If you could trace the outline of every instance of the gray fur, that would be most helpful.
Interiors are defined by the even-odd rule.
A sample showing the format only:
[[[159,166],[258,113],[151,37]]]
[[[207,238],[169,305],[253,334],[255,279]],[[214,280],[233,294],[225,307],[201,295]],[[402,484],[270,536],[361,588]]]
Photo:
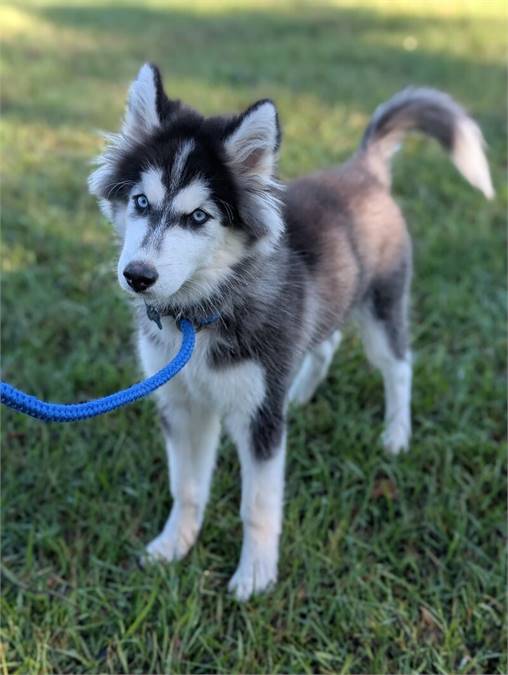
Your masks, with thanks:
[[[266,377],[266,398],[251,422],[252,448],[259,460],[271,457],[284,431],[287,393],[293,376],[305,352],[326,339],[336,330],[342,328],[356,308],[365,308],[382,324],[395,358],[404,359],[409,350],[408,297],[411,274],[411,245],[402,217],[370,162],[370,153],[379,141],[412,128],[431,134],[447,147],[452,144],[454,118],[461,110],[448,95],[421,89],[403,91],[376,111],[363,137],[360,154],[342,167],[297,180],[271,195],[270,209],[279,201],[287,229],[277,247],[267,256],[250,249],[244,260],[233,268],[226,284],[209,297],[185,306],[174,305],[170,299],[161,312],[174,317],[184,315],[198,323],[211,314],[220,313],[220,322],[206,329],[213,335],[208,360],[213,369],[223,369],[246,360],[255,360],[263,366]],[[390,237],[393,254],[389,261],[373,260],[368,250],[374,243],[365,236],[363,210],[370,206],[376,213],[384,237]],[[147,330],[156,344],[161,338]],[[141,311],[141,324],[147,319]]]
[[[387,102],[377,108],[362,138],[361,146],[364,150],[370,145],[392,134],[398,134],[413,129],[418,130],[433,137],[449,152],[452,148],[453,144],[455,120],[465,114],[461,107],[447,94],[428,88],[416,88],[410,87],[398,93]]]

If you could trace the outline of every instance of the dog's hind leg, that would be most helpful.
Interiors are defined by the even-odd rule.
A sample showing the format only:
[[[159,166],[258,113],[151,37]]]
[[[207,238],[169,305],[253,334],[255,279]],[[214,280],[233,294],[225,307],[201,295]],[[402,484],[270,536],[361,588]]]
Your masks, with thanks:
[[[410,412],[411,396],[412,367],[408,336],[408,293],[410,269],[409,263],[404,263],[396,273],[374,283],[363,305],[358,312],[358,320],[365,349],[370,362],[381,371],[384,380],[385,398],[385,429],[382,439],[385,449],[393,455],[408,449],[411,432],[411,416]]]
[[[335,352],[340,344],[341,338],[341,332],[337,330],[326,340],[322,342],[313,349],[306,353],[301,365],[294,379],[290,388],[288,397],[290,402],[302,405],[306,403],[312,398],[321,382],[326,378]]]

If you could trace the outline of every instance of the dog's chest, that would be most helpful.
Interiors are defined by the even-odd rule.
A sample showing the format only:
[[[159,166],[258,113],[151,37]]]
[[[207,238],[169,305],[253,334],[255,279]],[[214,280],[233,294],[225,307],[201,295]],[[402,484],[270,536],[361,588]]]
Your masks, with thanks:
[[[163,388],[162,396],[183,397],[190,402],[194,401],[202,405],[211,406],[222,415],[226,415],[237,412],[251,415],[261,404],[265,396],[265,379],[264,370],[260,364],[252,360],[244,360],[232,365],[212,365],[210,358],[212,335],[208,329],[203,329],[196,334],[196,342],[194,351],[189,361],[179,374]],[[147,374],[152,374],[167,364],[177,352],[182,339],[181,333],[166,320],[162,331],[150,326],[148,336],[145,331],[140,333],[139,352],[144,369]]]

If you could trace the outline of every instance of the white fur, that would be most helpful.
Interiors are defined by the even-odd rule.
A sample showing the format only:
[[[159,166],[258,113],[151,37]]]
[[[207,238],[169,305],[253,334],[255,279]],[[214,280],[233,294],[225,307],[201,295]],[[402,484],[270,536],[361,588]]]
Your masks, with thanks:
[[[162,181],[162,172],[160,168],[151,167],[150,168],[142,172],[141,177],[142,189],[150,204],[157,208],[162,206],[167,195],[167,191]]]
[[[114,217],[113,210],[112,206],[110,202],[104,199],[99,199],[98,201],[99,207],[102,213],[109,222],[113,222]]]
[[[118,186],[113,182],[111,182],[111,174],[118,159],[121,155],[131,144],[132,140],[122,134],[111,134],[103,133],[103,136],[107,143],[106,147],[103,153],[96,157],[92,162],[98,167],[88,176],[88,185],[90,194],[100,197],[99,203],[101,210],[108,220],[112,220],[112,212],[109,200],[113,197]],[[105,194],[105,199],[100,196]],[[109,208],[105,207],[108,203]]]
[[[412,372],[411,357],[409,351],[403,359],[396,358],[389,344],[385,330],[380,323],[367,311],[362,311],[357,314],[362,338],[367,356],[372,364],[381,371],[384,380],[385,396],[385,430],[382,438],[385,449],[392,454],[397,454],[408,449],[411,433],[411,392]]]
[[[160,297],[163,300],[171,297],[191,278],[200,265],[205,263],[210,254],[210,240],[204,233],[196,233],[191,230],[179,227],[169,228],[164,235],[160,252],[150,252],[149,256],[150,260],[155,262],[155,266],[159,273],[159,278],[154,286],[150,290],[150,296],[156,300]],[[209,232],[215,227],[211,220],[204,226]]]
[[[228,588],[241,601],[247,600],[252,594],[264,591],[276,582],[279,550],[279,541],[282,525],[284,484],[284,471],[286,438],[283,438],[273,457],[261,461],[255,458],[247,441],[249,436],[248,429],[236,420],[233,424],[233,432],[238,449],[241,464],[242,482],[241,514],[243,525],[243,541],[239,565],[230,581]]]
[[[143,252],[142,245],[147,229],[147,225],[144,219],[137,219],[132,215],[134,210],[134,205],[130,202],[115,219],[118,231],[123,232],[123,243],[122,248],[117,265],[117,275],[119,283],[123,290],[132,293],[132,289],[128,285],[123,273],[129,263],[135,261],[145,261],[147,256]],[[129,219],[129,211],[131,215]]]
[[[277,115],[275,106],[268,101],[256,107],[246,115],[239,126],[226,140],[225,144],[226,150],[231,162],[243,175],[254,176],[258,179],[269,181],[273,173],[275,161],[275,149],[277,138]]]
[[[240,364],[219,370],[210,368],[207,358],[209,335],[207,329],[197,333],[195,350],[191,360],[178,376],[158,390],[160,401],[169,403],[175,399],[181,401],[185,404],[192,402],[214,409],[222,417],[237,411],[241,416],[250,416],[263,400],[265,392],[265,382],[263,368],[253,361],[246,361]],[[162,317],[163,328],[162,332],[154,325],[150,325],[150,329],[158,339],[164,339],[164,347],[157,347],[141,333],[139,347],[142,364],[147,375],[153,374],[169,361],[177,350],[181,340],[181,335],[175,325],[174,320],[168,317]]]
[[[197,231],[181,226],[167,227],[162,231],[160,242],[154,247],[149,236],[152,227],[146,218],[138,214],[131,198],[126,208],[119,208],[114,220],[123,238],[122,247],[118,263],[118,280],[123,289],[133,294],[123,275],[123,271],[129,263],[135,261],[146,262],[155,268],[159,275],[157,281],[145,294],[146,299],[153,304],[166,301],[172,295],[175,302],[196,301],[210,295],[222,281],[226,280],[233,266],[243,257],[246,245],[245,236],[241,231],[223,227],[220,221],[221,215],[213,201],[209,199],[209,191],[204,182],[196,180],[178,192],[170,204],[170,212],[177,219],[199,207],[204,208],[212,217]],[[156,172],[152,170],[143,173],[142,180],[131,189],[131,196],[144,192],[149,199],[157,197],[157,189],[161,197],[163,187]],[[171,218],[170,213],[165,209],[161,218]]]
[[[454,164],[466,179],[489,199],[493,198],[495,193],[492,184],[489,167],[485,154],[485,142],[479,126],[453,98],[444,92],[428,88],[416,88],[410,87],[392,96],[390,100],[378,106],[371,119],[371,126],[376,127],[388,112],[402,105],[414,102],[420,102],[424,104],[433,104],[449,112],[453,117],[453,141],[451,155]],[[378,141],[378,146],[384,156],[388,158],[400,147],[400,143],[407,130],[402,126],[395,129],[383,140]]]
[[[241,123],[225,141],[226,154],[237,179],[241,181],[255,203],[253,207],[259,215],[259,220],[264,223],[268,231],[267,235],[258,241],[258,250],[265,254],[270,252],[279,240],[284,230],[284,223],[280,214],[280,204],[274,192],[283,188],[274,178],[276,160],[277,128],[277,114],[275,106],[267,100],[245,115]]]
[[[96,169],[89,175],[88,184],[90,193],[97,196],[106,193],[106,196],[113,195],[117,185],[108,183],[111,172],[120,157],[144,136],[152,132],[160,126],[160,120],[157,112],[156,97],[157,93],[156,89],[153,68],[148,64],[144,64],[130,87],[121,133],[102,133],[107,144],[104,152],[95,159]],[[111,220],[111,211],[101,204],[101,209],[106,217]]]
[[[195,148],[195,141],[191,139],[182,143],[175,158],[171,172],[171,184],[172,190],[176,190],[180,184],[181,178],[187,161],[190,154]]]
[[[271,195],[264,194],[262,197],[253,195],[260,218],[267,228],[268,234],[260,239],[257,243],[257,249],[260,253],[265,255],[270,253],[274,248],[284,232],[285,225],[280,212],[280,205],[278,199]]]
[[[180,397],[167,394],[159,397],[163,408],[167,409],[166,413],[170,419],[170,433],[166,435],[166,449],[168,460],[171,493],[173,497],[173,506],[169,517],[162,531],[147,547],[148,557],[170,561],[184,557],[195,541],[201,527],[208,498],[221,427],[219,415],[208,406],[195,402],[186,402]]]
[[[226,419],[227,427],[238,446],[242,469],[242,517],[244,522],[245,536],[239,568],[230,585],[239,599],[247,599],[252,592],[264,590],[269,583],[275,581],[282,513],[284,453],[282,447],[273,460],[258,462],[253,458],[251,449],[245,445],[252,416],[265,397],[265,377],[262,368],[254,362],[247,362],[217,371],[210,371],[207,360],[209,334],[204,331],[198,334],[196,348],[192,359],[182,372],[156,393],[159,405],[168,415],[171,429],[166,439],[170,476],[170,486],[174,501],[170,515],[162,531],[147,547],[148,559],[160,559],[169,561],[183,557],[194,543],[202,523],[211,483],[222,419]],[[164,365],[177,348],[180,338],[172,319],[163,318],[164,328],[156,337],[164,336],[165,345],[158,347],[142,333],[139,340],[139,352],[146,375],[151,375]]]
[[[157,94],[154,77],[154,72],[152,68],[149,64],[144,64],[141,68],[136,78],[130,86],[128,97],[128,102],[122,129],[123,136],[133,137],[142,133],[148,134],[160,126],[160,121],[157,113],[156,98]]]
[[[218,282],[226,279],[231,272],[230,265],[238,261],[243,250],[240,237],[222,227],[216,219],[211,219],[204,225],[205,231],[195,232],[191,230],[178,227],[172,228],[165,233],[160,251],[149,255],[159,273],[159,279],[150,290],[150,295],[156,302],[160,297],[162,301],[174,295],[173,300],[180,302],[181,298],[177,298],[175,294],[180,290],[182,295],[186,294],[186,284],[191,287],[192,297],[197,300],[210,294]]]
[[[411,359],[409,355],[406,360],[392,360],[383,372],[385,387],[385,430],[382,437],[383,444],[387,451],[393,454],[408,450],[411,433],[411,396],[412,368]]]
[[[196,179],[189,184],[178,191],[172,200],[172,204],[171,206],[173,211],[182,214],[190,214],[196,209],[202,207],[210,196],[210,192],[206,182],[200,179]]]
[[[341,332],[337,330],[331,336],[305,355],[302,363],[291,385],[288,396],[289,401],[302,405],[306,403],[311,399],[320,383],[326,378],[335,352],[340,344],[341,338]]]
[[[452,157],[454,163],[458,169],[470,183],[481,191],[487,199],[492,199],[495,193],[492,184],[489,167],[487,161],[484,151],[485,142],[481,131],[477,124],[470,118],[464,115],[458,119],[454,129],[454,135]]]
[[[246,246],[245,237],[241,232],[227,228],[218,225],[218,221],[214,222],[214,242],[204,263],[196,268],[188,284],[184,285],[179,292],[178,302],[194,300],[206,297],[211,294],[222,282],[226,282],[235,264],[242,260],[245,254]]]

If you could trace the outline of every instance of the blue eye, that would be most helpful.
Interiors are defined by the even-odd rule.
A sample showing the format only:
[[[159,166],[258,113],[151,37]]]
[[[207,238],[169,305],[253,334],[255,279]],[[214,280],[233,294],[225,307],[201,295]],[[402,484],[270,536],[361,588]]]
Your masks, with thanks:
[[[210,217],[208,213],[201,209],[196,209],[191,213],[189,217],[193,223],[193,224],[198,225],[202,225],[209,220]]]
[[[149,206],[149,202],[147,198],[144,194],[140,194],[133,197],[134,202],[136,206],[139,210],[146,210]]]

